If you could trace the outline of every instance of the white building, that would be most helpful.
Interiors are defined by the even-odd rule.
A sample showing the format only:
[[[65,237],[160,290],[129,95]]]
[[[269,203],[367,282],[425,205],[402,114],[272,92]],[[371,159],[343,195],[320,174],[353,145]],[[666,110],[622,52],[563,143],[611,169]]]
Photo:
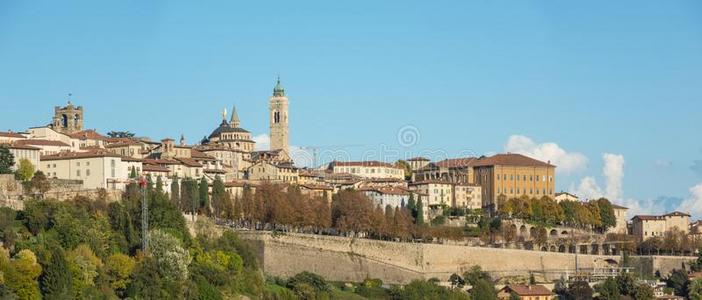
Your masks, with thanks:
[[[575,195],[565,192],[559,192],[561,193],[556,193],[554,199],[557,203],[560,203],[562,201],[579,201],[579,198]]]
[[[92,151],[90,152],[67,152],[51,155],[41,156],[39,165],[39,169],[49,177],[61,179],[76,180],[82,180],[84,189],[95,189],[99,188],[112,189],[124,189],[128,180],[129,174],[129,167],[133,162],[122,161],[122,157],[105,151]]]
[[[38,170],[40,154],[40,149],[35,147],[30,146],[18,145],[0,145],[0,147],[7,147],[13,156],[14,160],[14,165],[11,170],[16,170],[19,166],[20,160],[25,159],[31,162],[34,168]]]
[[[37,127],[29,128],[28,131],[29,132],[28,137],[29,139],[38,140],[45,140],[62,142],[70,147],[70,151],[76,151],[76,152],[80,150],[80,141],[71,137],[66,134],[58,132],[49,127],[44,126],[42,127]]]
[[[328,169],[335,174],[349,174],[365,178],[391,178],[404,180],[404,169],[389,163],[376,161],[358,161],[344,162],[334,161],[329,164]]]
[[[16,141],[25,139],[27,138],[23,135],[15,132],[0,132],[0,144],[10,144]]]
[[[52,140],[36,139],[27,139],[25,140],[20,140],[15,142],[14,145],[19,146],[29,146],[39,148],[41,155],[52,155],[57,154],[63,152],[71,152],[73,148],[68,144],[61,141]]]

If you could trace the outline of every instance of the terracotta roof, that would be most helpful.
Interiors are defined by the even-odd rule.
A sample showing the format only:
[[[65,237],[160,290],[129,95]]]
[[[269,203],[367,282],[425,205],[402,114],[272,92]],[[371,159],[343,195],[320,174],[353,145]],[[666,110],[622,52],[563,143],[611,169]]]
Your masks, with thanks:
[[[143,171],[150,172],[167,172],[171,171],[167,168],[159,165],[144,164],[142,168]]]
[[[192,149],[191,152],[191,156],[193,159],[202,160],[207,160],[211,161],[216,160],[215,158],[209,155],[198,150]]]
[[[161,165],[171,165],[180,164],[180,162],[175,160],[167,159],[145,159],[143,160],[144,164]]]
[[[51,155],[45,155],[40,157],[41,162],[42,161],[56,160],[75,159],[93,158],[104,157],[110,157],[121,158],[121,156],[111,153],[104,151],[91,151],[89,152],[62,152],[57,154]]]
[[[27,145],[46,146],[57,146],[70,147],[70,145],[60,141],[47,140],[39,139],[27,139],[23,140],[20,140],[15,142],[16,145]]]
[[[201,164],[193,159],[189,158],[175,158],[176,160],[181,162],[182,164],[187,166],[190,167],[203,167]]]
[[[624,206],[617,205],[613,203],[611,203],[612,208],[617,209],[629,209],[626,207],[622,207]]]
[[[0,132],[0,137],[18,138],[23,139],[26,137],[22,135],[14,132]]]
[[[207,173],[211,173],[226,174],[226,172],[225,170],[217,169],[203,169],[203,172]]]
[[[518,284],[516,285],[509,285],[504,288],[502,288],[513,292],[519,296],[550,296],[555,294],[547,288],[541,285],[524,285]]]
[[[435,163],[435,165],[440,166],[438,167],[453,168],[463,168],[471,166],[471,164],[477,159],[473,157],[467,157],[465,158],[460,158],[446,159]]]
[[[140,162],[143,162],[143,159],[137,158],[126,156],[121,156],[122,161]]]
[[[299,186],[302,187],[313,190],[333,190],[333,188],[325,185],[314,184],[304,183],[300,183]]]
[[[692,215],[689,215],[689,214],[677,211],[673,211],[673,212],[662,215],[665,216],[685,216],[689,217]]]
[[[334,161],[330,163],[330,167],[339,166],[352,166],[373,167],[384,167],[401,168],[392,164],[384,162],[376,161],[354,161],[344,162],[338,161]]]
[[[65,134],[73,138],[84,140],[89,139],[98,140],[102,140],[104,141],[108,139],[108,138],[98,133],[94,130],[90,129],[72,133]]]
[[[416,185],[435,184],[441,184],[452,185],[452,183],[447,181],[435,180],[422,180],[424,181],[419,181],[410,183],[408,184],[413,186]]]
[[[26,145],[10,144],[2,143],[4,144],[0,144],[0,147],[4,147],[10,149],[14,149],[33,150],[42,150],[39,148]]]
[[[564,195],[568,195],[573,197],[578,198],[577,196],[567,192],[559,192],[555,194],[555,196]]]
[[[520,166],[543,167],[555,167],[554,165],[541,161],[534,159],[524,155],[511,153],[505,154],[498,154],[488,157],[482,157],[475,160],[471,165],[474,166],[492,166],[496,165],[511,166]]]

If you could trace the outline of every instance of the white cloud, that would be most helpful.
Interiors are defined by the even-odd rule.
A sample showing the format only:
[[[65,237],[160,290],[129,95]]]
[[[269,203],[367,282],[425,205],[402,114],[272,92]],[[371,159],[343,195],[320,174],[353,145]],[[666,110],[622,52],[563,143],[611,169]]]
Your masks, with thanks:
[[[603,153],[603,159],[604,163],[603,170],[603,174],[605,178],[606,188],[605,198],[612,200],[622,200],[622,184],[624,173],[624,156],[619,154]]]
[[[581,199],[585,200],[588,199],[595,199],[599,198],[603,196],[602,190],[597,183],[594,177],[588,176],[582,179],[579,185],[575,188],[571,187],[570,191]]]
[[[622,201],[622,182],[624,174],[624,156],[619,154],[603,153],[603,166],[602,173],[605,179],[605,189],[601,188],[594,177],[588,176],[582,178],[578,186],[571,186],[570,191],[584,200],[605,197],[611,201]]]
[[[702,215],[702,182],[688,189],[690,193],[689,197],[684,200],[679,206],[676,210],[689,213],[694,216],[698,216],[698,217]]]
[[[586,156],[577,152],[568,152],[555,143],[551,142],[537,144],[531,138],[521,135],[511,135],[504,148],[506,152],[522,154],[530,157],[544,161],[549,161],[557,166],[556,170],[560,173],[570,173],[585,170],[587,167],[588,160]]]
[[[255,142],[255,149],[256,151],[269,150],[270,148],[270,138],[268,134],[261,134],[253,137],[253,139]]]

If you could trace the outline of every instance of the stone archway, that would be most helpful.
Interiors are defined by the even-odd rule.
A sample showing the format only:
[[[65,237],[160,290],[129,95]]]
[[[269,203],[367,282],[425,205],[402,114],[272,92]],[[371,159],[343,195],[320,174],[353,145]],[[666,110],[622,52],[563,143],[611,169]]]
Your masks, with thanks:
[[[562,244],[560,246],[559,244],[558,251],[558,252],[565,253],[566,251],[566,246]]]
[[[549,249],[550,252],[557,252],[557,249],[555,245],[551,245]]]
[[[545,252],[549,251],[548,250],[546,246],[542,246],[540,249],[541,251]]]
[[[551,238],[552,237],[557,237],[558,235],[558,231],[556,229],[552,229],[549,234]]]
[[[536,231],[535,227],[530,227],[529,230],[529,237],[533,237],[532,238],[536,235]]]
[[[568,248],[568,252],[571,253],[576,253],[576,246],[574,245],[569,245]]]
[[[527,228],[525,225],[521,225],[519,228],[519,234],[524,237],[526,237],[528,233]]]

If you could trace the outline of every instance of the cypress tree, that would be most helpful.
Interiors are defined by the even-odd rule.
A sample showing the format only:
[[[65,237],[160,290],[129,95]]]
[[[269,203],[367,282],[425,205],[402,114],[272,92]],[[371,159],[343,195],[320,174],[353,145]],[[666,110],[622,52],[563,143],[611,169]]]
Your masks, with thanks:
[[[417,206],[416,202],[414,198],[414,193],[410,193],[408,201],[407,208],[411,213],[413,218],[417,219]]]
[[[419,225],[423,225],[424,223],[424,211],[423,204],[421,198],[417,201],[417,209],[416,224]]]
[[[156,182],[156,191],[158,194],[162,194],[163,192],[163,181],[161,176],[158,176]]]
[[[171,192],[170,197],[171,201],[175,204],[179,204],[180,202],[180,191],[179,180],[177,176],[174,176],[172,180],[171,187]]]
[[[41,289],[45,299],[71,299],[71,274],[65,256],[63,249],[60,246],[56,245],[52,247],[50,260],[44,269],[44,273],[41,280]]]
[[[210,216],[209,190],[209,186],[207,180],[203,176],[200,181],[199,188],[199,201],[200,211],[206,215]]]

